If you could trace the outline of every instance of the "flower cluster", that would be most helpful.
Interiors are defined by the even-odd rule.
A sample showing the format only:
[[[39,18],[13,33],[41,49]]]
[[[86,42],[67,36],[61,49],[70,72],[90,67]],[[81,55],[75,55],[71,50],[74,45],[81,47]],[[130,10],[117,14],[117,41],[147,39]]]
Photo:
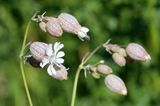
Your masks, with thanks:
[[[129,59],[130,60],[144,61],[148,61],[152,59],[151,58],[150,56],[144,48],[140,45],[136,43],[130,43],[125,47],[123,47],[117,44],[112,44],[107,41],[107,42],[103,44],[103,46],[106,50],[107,52],[111,54],[114,62],[120,66],[125,66]],[[85,66],[84,70],[90,71],[89,72],[94,78],[98,79],[102,76],[104,76],[104,82],[107,88],[108,88],[113,92],[123,95],[126,95],[127,93],[127,89],[125,85],[125,84],[121,78],[113,74],[112,68],[105,64],[104,63],[103,65],[104,61],[99,61],[98,63],[91,65],[89,65]]]
[[[48,16],[44,16],[45,13],[44,13],[41,15],[37,15],[37,12],[32,18],[33,21],[35,21],[39,23],[39,27],[40,27],[42,31],[47,32],[54,37],[61,37],[63,33],[63,30],[70,33],[76,34],[80,39],[80,40],[84,41],[84,39],[85,39],[89,40],[90,38],[87,34],[88,31],[89,33],[89,29],[85,27],[82,27],[79,23],[75,17],[67,13],[62,13],[56,18],[57,17]]]
[[[113,59],[115,63],[122,67],[123,66],[125,66],[127,59],[129,59],[141,61],[147,61],[151,60],[151,57],[150,56],[144,48],[140,45],[136,43],[130,43],[126,46],[128,47],[123,47],[119,45],[115,44],[104,44],[103,46],[106,50],[108,52],[111,54]]]
[[[68,75],[67,68],[63,65],[64,61],[63,56],[64,58],[65,54],[61,49],[65,46],[63,44],[59,42],[55,42],[54,45],[36,41],[30,44],[30,51],[31,55],[27,60],[32,66],[37,67],[43,68],[47,67],[47,71],[49,75],[56,79],[61,80],[66,80]],[[89,40],[90,38],[87,34],[89,31],[89,29],[85,27],[81,26],[75,17],[67,13],[62,13],[60,14],[56,17],[48,16],[44,16],[45,12],[41,15],[37,15],[37,12],[32,18],[32,20],[37,22],[38,23],[41,30],[45,32],[48,32],[51,36],[56,37],[61,37],[63,33],[63,31],[74,34],[78,36],[80,40],[84,41],[84,39],[85,39]],[[125,47],[121,46],[117,44],[112,44],[107,41],[107,42],[103,44],[103,46],[106,50],[106,51],[112,55],[112,58],[115,63],[122,67],[124,67],[128,61],[129,59],[131,60],[144,61],[152,60],[150,56],[144,48],[140,45],[136,43],[130,43]],[[124,95],[128,94],[127,93],[127,89],[122,79],[117,76],[113,74],[112,68],[105,64],[104,65],[104,61],[100,61],[97,65],[97,63],[93,65],[88,65],[84,66],[83,59],[81,65],[82,65],[80,70],[84,70],[86,76],[86,72],[89,72],[93,77],[97,79],[104,75],[104,81],[105,85],[112,91],[119,94]],[[86,58],[83,58],[84,60],[89,57],[90,58],[92,57],[90,56],[87,57],[83,56]]]

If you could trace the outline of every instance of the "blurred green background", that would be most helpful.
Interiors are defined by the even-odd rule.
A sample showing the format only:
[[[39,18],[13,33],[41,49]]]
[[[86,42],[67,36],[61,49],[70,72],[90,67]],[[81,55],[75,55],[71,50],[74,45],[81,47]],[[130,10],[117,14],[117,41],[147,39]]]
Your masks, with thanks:
[[[102,59],[113,68],[114,73],[123,79],[128,89],[128,96],[123,96],[113,93],[106,88],[104,84],[104,78],[97,80],[93,79],[90,75],[85,80],[83,73],[81,73],[78,86],[78,92],[76,102],[76,106],[160,106],[160,34],[160,0],[33,0],[0,0],[0,106],[28,106],[28,102],[25,93],[22,77],[20,72],[18,55],[20,50],[26,25],[34,13],[38,10],[42,12],[47,11],[46,15],[52,16],[56,16],[62,12],[67,12],[75,16],[81,24],[89,28],[90,30],[89,34],[91,38],[91,41],[82,42],[73,34],[64,33],[62,38],[58,39],[54,39],[46,33],[42,32],[36,23],[32,22],[29,32],[28,41],[43,41],[52,43],[56,41],[61,41],[65,46],[64,51],[66,52],[65,61],[65,66],[71,68],[68,70],[69,78],[67,81],[59,81],[54,79],[47,74],[46,70],[38,69],[32,67],[28,64],[25,65],[25,71],[34,106],[69,106],[71,97],[73,82],[76,69],[83,55],[87,52],[92,50],[102,43],[111,38],[113,43],[117,43],[122,45],[126,45],[130,42],[135,42],[144,46],[151,55],[152,59],[151,63],[146,64],[138,62],[129,63],[123,68],[118,67],[112,60],[110,55],[102,49],[94,55],[90,62],[91,63],[97,62],[98,60]]]

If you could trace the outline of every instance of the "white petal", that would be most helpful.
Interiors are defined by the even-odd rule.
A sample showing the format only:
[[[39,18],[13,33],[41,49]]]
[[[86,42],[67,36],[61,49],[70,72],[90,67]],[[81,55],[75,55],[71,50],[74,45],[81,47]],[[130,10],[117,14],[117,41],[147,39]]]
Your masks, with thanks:
[[[61,64],[64,62],[64,59],[60,58],[57,58],[56,61],[56,63]]]
[[[42,68],[47,64],[49,63],[49,60],[45,58],[44,58],[40,64],[41,69]]]
[[[79,36],[80,40],[84,41],[84,39],[90,40],[90,38],[87,34],[86,32],[79,31],[78,34],[78,38]]]
[[[86,33],[89,32],[89,29],[85,27],[81,27],[81,31]]]
[[[64,47],[64,45],[63,44],[59,44],[58,49],[57,47],[57,51],[58,51]]]
[[[64,56],[66,54],[62,51],[61,51],[57,53],[56,57],[59,58]]]
[[[56,42],[54,45],[54,52],[56,55],[58,51],[64,47],[64,45],[62,44],[59,43],[61,42]]]
[[[53,54],[52,45],[53,44],[49,44],[49,45],[46,52],[47,55],[50,56]]]
[[[86,33],[85,33],[81,31],[79,31],[78,34],[79,37],[84,38],[87,36]]]
[[[52,75],[56,75],[56,71],[53,66],[54,65],[50,64],[47,69],[48,74],[52,76]]]
[[[54,51],[57,50],[58,46],[60,43],[59,42],[55,42],[54,47]]]

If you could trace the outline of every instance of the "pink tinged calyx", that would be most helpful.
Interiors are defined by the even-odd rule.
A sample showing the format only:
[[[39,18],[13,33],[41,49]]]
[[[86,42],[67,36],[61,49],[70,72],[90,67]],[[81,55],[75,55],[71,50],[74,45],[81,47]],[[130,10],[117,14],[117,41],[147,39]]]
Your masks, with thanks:
[[[113,92],[123,95],[127,95],[127,89],[122,79],[115,75],[111,74],[110,74],[106,76],[104,81],[106,86]]]
[[[65,67],[61,67],[60,69],[56,71],[56,74],[53,74],[52,77],[59,80],[67,80],[68,76],[68,73],[66,68]]]
[[[58,21],[63,29],[65,31],[70,33],[74,33],[74,34],[78,35],[79,39],[80,38],[83,42],[85,38],[86,39],[89,40],[90,38],[87,34],[88,31],[89,33],[89,29],[85,27],[82,27],[79,23],[75,17],[67,13],[62,13],[58,16],[58,20],[60,21]]]
[[[33,57],[38,61],[42,61],[43,57],[44,59],[46,55],[46,49],[47,51],[48,44],[41,42],[33,42],[30,46],[30,51]]]
[[[128,46],[126,47],[126,51],[128,55],[131,59],[142,61],[146,61],[151,60],[151,57],[150,56],[144,48],[140,45],[136,43],[132,43],[128,44]]]

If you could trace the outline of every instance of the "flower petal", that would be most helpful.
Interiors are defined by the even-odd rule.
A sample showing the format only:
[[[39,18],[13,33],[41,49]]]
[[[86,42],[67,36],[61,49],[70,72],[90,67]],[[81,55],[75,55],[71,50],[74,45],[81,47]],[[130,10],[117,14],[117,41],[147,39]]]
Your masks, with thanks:
[[[48,49],[47,47],[46,53],[49,57],[50,56],[53,54],[52,45],[53,44],[49,44]]]
[[[54,45],[54,52],[56,55],[58,51],[64,47],[64,45],[62,44],[59,43],[61,42],[56,42]]]
[[[64,60],[63,58],[57,58],[56,61],[56,63],[61,64],[65,61]]]
[[[59,52],[58,52],[56,57],[59,58],[64,56],[66,54],[62,51],[61,51]]]
[[[90,31],[89,30],[87,27],[81,27],[81,31],[86,33]]]
[[[90,38],[87,34],[87,33],[80,31],[79,30],[78,35],[79,39],[83,41],[85,40],[83,39],[85,39],[89,40]]]
[[[85,33],[81,31],[79,31],[78,34],[78,36],[82,38],[86,37],[86,33]]]
[[[46,58],[44,58],[40,64],[41,69],[42,68],[47,64],[49,63],[49,60]]]
[[[53,66],[54,65],[50,64],[47,69],[48,74],[52,76],[52,75],[56,75],[56,71]]]
[[[55,42],[54,47],[54,53],[55,51],[56,49],[57,51],[58,46],[60,43],[59,42]]]

